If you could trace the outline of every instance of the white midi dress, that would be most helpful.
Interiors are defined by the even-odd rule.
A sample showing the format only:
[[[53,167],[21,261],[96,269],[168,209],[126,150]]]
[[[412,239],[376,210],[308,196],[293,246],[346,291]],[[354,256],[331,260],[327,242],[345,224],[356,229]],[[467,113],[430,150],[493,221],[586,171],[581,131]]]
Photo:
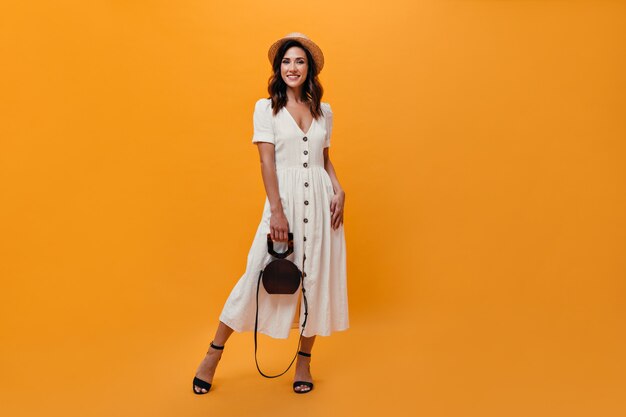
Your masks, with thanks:
[[[336,229],[332,229],[330,205],[334,191],[331,180],[324,167],[323,148],[330,146],[333,119],[330,105],[322,101],[321,106],[324,117],[314,119],[308,131],[304,133],[284,106],[275,117],[272,113],[270,98],[262,98],[256,101],[253,117],[254,132],[252,142],[269,142],[275,145],[275,160],[280,199],[293,236],[294,252],[286,258],[295,263],[304,274],[303,283],[308,305],[308,316],[303,336],[308,337],[315,335],[327,336],[334,332],[349,328],[346,269],[346,247],[343,223]],[[247,257],[246,270],[234,286],[220,314],[220,320],[238,332],[254,330],[256,307],[256,289],[260,271],[274,258],[268,252],[267,235],[270,231],[270,204],[266,195],[262,217]],[[259,294],[259,317],[258,332],[276,338],[287,338],[294,322],[298,321],[300,330],[304,319],[304,301],[301,296],[301,288],[294,294],[268,294],[261,283]],[[278,253],[287,250],[287,242],[274,242],[274,248]]]

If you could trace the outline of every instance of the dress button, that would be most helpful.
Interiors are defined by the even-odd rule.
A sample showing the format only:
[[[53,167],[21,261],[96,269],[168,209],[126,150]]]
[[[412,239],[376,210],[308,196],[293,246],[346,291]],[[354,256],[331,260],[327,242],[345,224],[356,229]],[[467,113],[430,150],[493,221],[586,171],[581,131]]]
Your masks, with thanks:
[[[306,272],[304,272],[303,275],[305,278],[307,276]]]
[[[303,153],[305,154],[303,155],[305,155],[309,154],[308,153],[307,149],[306,151],[305,149]]]
[[[308,165],[306,162],[302,164],[304,165],[303,166],[306,168]]]
[[[304,218],[304,222],[307,223],[308,223],[308,219],[306,218]]]
[[[308,182],[305,182],[304,185],[306,187],[310,186],[309,185]]]
[[[306,205],[310,204],[309,203],[308,200],[305,200],[304,203]]]
[[[306,235],[303,239],[304,241],[308,240],[306,238]]]
[[[303,141],[307,141],[309,139],[306,137],[307,136],[303,137]]]

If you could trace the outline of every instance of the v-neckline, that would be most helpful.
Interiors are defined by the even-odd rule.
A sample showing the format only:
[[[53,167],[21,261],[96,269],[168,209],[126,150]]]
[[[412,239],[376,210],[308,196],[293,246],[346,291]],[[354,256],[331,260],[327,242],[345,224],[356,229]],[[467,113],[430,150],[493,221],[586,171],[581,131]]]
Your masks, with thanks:
[[[296,126],[300,132],[301,132],[306,136],[309,134],[316,120],[314,116],[312,120],[312,121],[306,133],[300,127],[293,116],[291,114],[287,109],[285,105],[282,109],[283,110],[287,113],[289,117],[293,122]]]

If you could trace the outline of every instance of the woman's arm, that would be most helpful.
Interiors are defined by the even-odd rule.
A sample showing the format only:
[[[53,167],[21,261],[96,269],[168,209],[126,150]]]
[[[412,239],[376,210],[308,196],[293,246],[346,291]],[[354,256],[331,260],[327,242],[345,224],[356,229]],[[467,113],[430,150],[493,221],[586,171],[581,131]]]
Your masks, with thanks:
[[[332,198],[330,210],[331,210],[331,224],[334,229],[338,228],[343,222],[343,216],[345,200],[345,193],[339,182],[333,165],[330,159],[328,146],[323,150],[324,160],[324,167],[328,174],[331,180],[335,194]]]
[[[265,189],[269,202],[271,211],[270,224],[270,231],[273,241],[287,241],[289,226],[288,221],[284,213],[282,203],[280,197],[277,177],[275,165],[275,148],[274,144],[266,142],[257,142],[260,157],[261,171]]]

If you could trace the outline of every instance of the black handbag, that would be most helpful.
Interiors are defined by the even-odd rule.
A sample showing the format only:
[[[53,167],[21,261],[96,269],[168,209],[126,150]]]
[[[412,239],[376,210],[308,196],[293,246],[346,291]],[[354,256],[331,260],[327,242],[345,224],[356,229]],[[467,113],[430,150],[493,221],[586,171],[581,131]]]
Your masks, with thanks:
[[[300,285],[302,276],[301,272],[293,262],[285,258],[293,252],[293,235],[290,231],[288,234],[288,246],[286,251],[282,253],[277,253],[274,249],[270,233],[267,234],[268,253],[277,258],[269,262],[262,271],[262,282],[265,289],[269,294],[294,294]]]
[[[299,351],[303,332],[306,324],[308,313],[308,307],[305,293],[303,275],[302,271],[291,261],[285,258],[293,252],[293,233],[288,232],[288,246],[286,251],[282,253],[277,253],[274,249],[271,233],[267,233],[268,253],[277,259],[271,260],[259,274],[257,285],[255,327],[254,333],[255,353],[255,362],[258,370],[261,375],[268,378],[274,378],[282,375],[288,371],[297,357],[297,351]],[[259,303],[259,292],[261,281],[268,294],[294,294],[301,285],[305,309],[304,313],[305,317],[303,322],[297,349],[296,354],[285,371],[276,375],[267,375],[261,371],[258,363],[257,354],[258,305]],[[305,257],[307,256],[303,256],[303,269]]]

